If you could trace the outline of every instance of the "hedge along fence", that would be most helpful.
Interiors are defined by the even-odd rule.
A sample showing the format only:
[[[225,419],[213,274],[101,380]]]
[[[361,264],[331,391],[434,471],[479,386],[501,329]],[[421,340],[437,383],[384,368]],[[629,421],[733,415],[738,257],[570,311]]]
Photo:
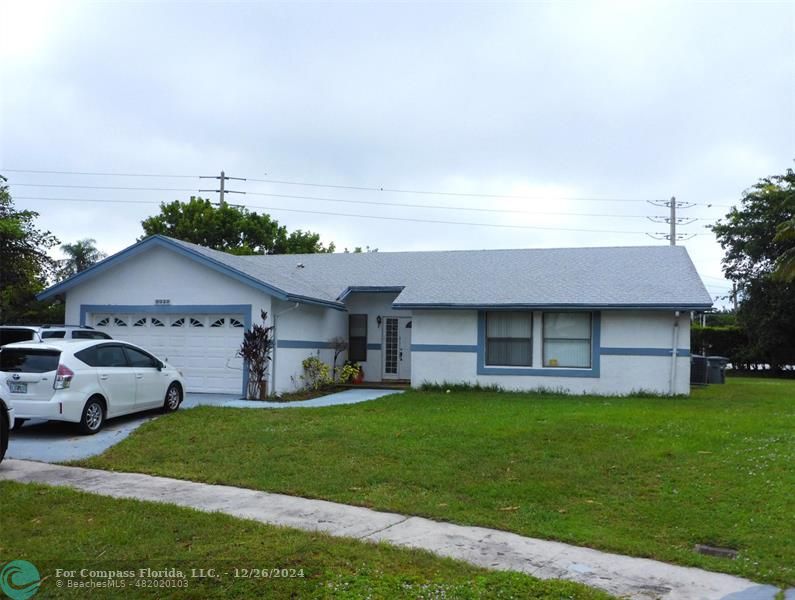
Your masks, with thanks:
[[[710,326],[702,327],[693,323],[691,327],[691,351],[696,354],[701,354],[723,356],[729,358],[734,365],[746,362],[748,340],[742,329],[736,326]]]

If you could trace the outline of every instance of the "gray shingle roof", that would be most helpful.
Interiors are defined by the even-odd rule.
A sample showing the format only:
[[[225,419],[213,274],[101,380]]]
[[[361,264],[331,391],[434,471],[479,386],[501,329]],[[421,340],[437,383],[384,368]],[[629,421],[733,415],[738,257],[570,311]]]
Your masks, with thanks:
[[[388,287],[403,288],[395,300],[395,306],[597,306],[705,308],[713,304],[684,246],[656,246],[542,249],[403,252],[386,252],[351,254],[332,254],[236,256],[169,238],[173,242],[294,296],[309,298],[324,302],[337,302],[349,288]]]

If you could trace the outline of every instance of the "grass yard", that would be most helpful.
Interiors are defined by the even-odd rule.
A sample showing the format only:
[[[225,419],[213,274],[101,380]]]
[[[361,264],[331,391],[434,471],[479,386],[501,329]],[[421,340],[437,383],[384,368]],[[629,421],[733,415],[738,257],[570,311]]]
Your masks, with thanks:
[[[737,377],[725,385],[696,390],[690,398],[606,398],[484,392],[411,392],[362,404],[319,409],[251,410],[206,407],[184,411],[144,424],[126,440],[100,456],[79,463],[91,467],[131,471],[301,495],[504,530],[741,575],[758,581],[795,586],[795,381]],[[703,556],[692,551],[697,542],[739,549],[736,560]]]
[[[577,584],[559,581],[541,581],[522,574],[488,571],[426,553],[279,528],[217,514],[209,514],[160,504],[106,498],[54,487],[0,481],[3,506],[0,516],[0,566],[9,560],[22,559],[32,562],[45,579],[36,598],[134,597],[168,598],[413,598],[422,597],[455,598],[552,598],[605,599],[609,596]],[[186,581],[187,587],[137,587],[151,583],[136,577],[123,577],[125,588],[91,590],[70,588],[63,578],[56,577],[55,569],[102,571],[136,570],[147,567],[156,570],[180,569],[186,577],[168,577],[172,581]],[[302,577],[258,578],[234,577],[235,569],[278,568]],[[191,569],[216,570],[215,577],[190,578]]]

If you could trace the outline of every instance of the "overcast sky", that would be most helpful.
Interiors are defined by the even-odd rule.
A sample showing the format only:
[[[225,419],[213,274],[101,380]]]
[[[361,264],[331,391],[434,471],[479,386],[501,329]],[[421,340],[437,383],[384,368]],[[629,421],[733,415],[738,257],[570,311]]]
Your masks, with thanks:
[[[226,173],[233,176],[330,185],[515,196],[511,198],[398,193],[253,182],[229,182],[230,188],[250,192],[229,200],[267,210],[287,227],[316,231],[339,248],[370,245],[380,251],[662,244],[644,235],[668,230],[642,217],[667,214],[644,200],[674,197],[697,206],[680,210],[680,216],[700,219],[679,231],[697,236],[684,242],[713,296],[728,292],[720,270],[721,249],[703,226],[722,216],[759,177],[785,172],[795,157],[795,2],[614,3],[264,3],[89,3],[4,0],[0,5],[0,172],[7,176],[18,207],[39,211],[41,225],[66,243],[88,237],[109,254],[132,244],[142,233],[140,220],[157,212],[158,202],[189,198],[194,189],[216,186],[212,179],[24,174],[10,169],[189,175]],[[367,219],[340,214],[512,225],[504,228]],[[397,207],[257,195],[253,192],[414,205]],[[178,188],[164,191],[44,187],[40,185]],[[152,202],[148,204],[89,202],[85,199]],[[327,215],[278,210],[336,213]]]

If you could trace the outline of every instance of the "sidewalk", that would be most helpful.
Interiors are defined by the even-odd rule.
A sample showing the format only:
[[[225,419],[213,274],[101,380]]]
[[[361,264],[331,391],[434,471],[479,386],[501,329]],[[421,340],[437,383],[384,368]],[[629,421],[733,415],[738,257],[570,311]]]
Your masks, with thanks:
[[[563,579],[575,581],[621,596],[634,598],[754,600],[773,600],[779,589],[770,585],[761,585],[739,577],[669,564],[647,559],[628,557],[561,543],[530,538],[492,529],[457,525],[330,502],[218,485],[212,485],[154,476],[61,466],[20,460],[6,460],[0,467],[0,479],[63,486],[106,496],[162,502],[209,512],[219,512],[264,523],[330,534],[421,549],[490,569],[520,571],[542,579]]]

